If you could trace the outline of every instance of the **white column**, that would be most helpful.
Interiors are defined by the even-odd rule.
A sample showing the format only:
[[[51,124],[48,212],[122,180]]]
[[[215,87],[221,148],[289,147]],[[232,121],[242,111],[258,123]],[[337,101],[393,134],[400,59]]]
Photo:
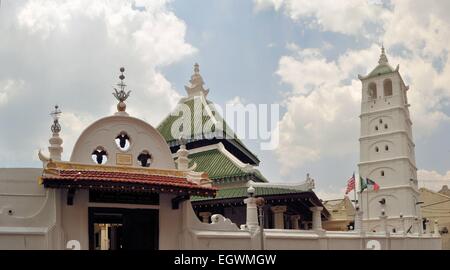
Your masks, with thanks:
[[[434,223],[434,231],[433,236],[438,237],[440,237],[438,222],[438,220],[435,220]]]
[[[256,198],[252,197],[250,197],[246,199],[245,198],[244,203],[247,205],[246,210],[246,224],[248,229],[251,230],[256,230],[258,227],[258,215],[256,202]]]
[[[286,212],[287,208],[286,206],[273,206],[275,207],[271,207],[272,213],[273,211],[274,223],[274,228],[277,229],[284,229],[284,213]]]
[[[315,206],[317,207],[310,207],[310,211],[312,211],[312,229],[315,230],[323,230],[322,227],[321,211],[323,210],[323,207],[319,207]]]
[[[299,228],[300,230],[299,225],[300,215],[293,215],[292,217],[291,215],[291,219],[292,229],[298,230]]]
[[[202,219],[202,222],[205,223],[209,223],[209,219],[211,215],[211,212],[200,212],[199,215]]]

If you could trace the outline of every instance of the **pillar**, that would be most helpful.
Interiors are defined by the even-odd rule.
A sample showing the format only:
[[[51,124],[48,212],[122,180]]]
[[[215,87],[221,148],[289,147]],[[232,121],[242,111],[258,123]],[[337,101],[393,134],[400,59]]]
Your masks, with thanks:
[[[299,225],[300,215],[294,215],[290,217],[291,219],[292,229],[297,230],[301,229],[300,228]]]
[[[323,210],[323,207],[319,207],[315,206],[317,207],[312,207],[311,206],[310,211],[312,211],[312,229],[315,230],[323,230],[322,227],[321,211]]]
[[[252,197],[250,197],[246,199],[245,198],[244,202],[246,205],[246,224],[248,229],[251,230],[255,230],[259,227],[258,220],[258,214],[256,202],[256,198]]]
[[[433,236],[438,237],[440,237],[439,227],[438,224],[438,220],[435,220],[434,223],[434,231]]]
[[[200,212],[199,215],[202,219],[202,222],[205,223],[209,223],[209,219],[211,215],[211,212]]]
[[[286,212],[287,208],[286,206],[273,206],[275,207],[271,207],[272,213],[273,211],[274,223],[274,228],[277,229],[284,229],[284,213]]]

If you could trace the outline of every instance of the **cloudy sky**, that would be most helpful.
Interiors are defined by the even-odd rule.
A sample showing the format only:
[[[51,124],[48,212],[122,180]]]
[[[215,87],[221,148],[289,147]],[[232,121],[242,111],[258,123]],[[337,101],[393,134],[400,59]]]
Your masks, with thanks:
[[[391,65],[400,64],[400,71],[410,88],[409,96],[421,185],[432,188],[450,183],[450,71],[449,47],[450,33],[450,0],[415,1],[409,0],[388,1],[374,0],[320,1],[298,0],[201,0],[107,1],[75,0],[41,1],[1,0],[0,12],[0,167],[39,167],[36,151],[47,147],[50,130],[49,112],[54,104],[59,104],[64,112],[62,118],[64,146],[64,158],[68,158],[76,138],[89,123],[114,111],[116,103],[111,94],[112,86],[117,80],[119,66],[126,66],[126,81],[133,93],[128,102],[128,112],[156,126],[184,94],[184,86],[189,80],[194,62],[199,62],[202,74],[210,90],[209,99],[224,106],[228,102],[280,104],[280,146],[272,151],[260,151],[258,141],[246,140],[247,145],[261,158],[261,171],[273,182],[301,182],[309,172],[315,179],[318,193],[324,198],[342,197],[346,181],[357,168],[361,87],[357,74],[366,74],[377,65],[381,42],[385,45]]]

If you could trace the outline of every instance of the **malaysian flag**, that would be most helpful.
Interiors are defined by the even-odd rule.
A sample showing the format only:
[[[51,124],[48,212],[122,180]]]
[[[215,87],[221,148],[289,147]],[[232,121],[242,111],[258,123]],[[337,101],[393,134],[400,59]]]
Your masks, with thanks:
[[[351,192],[351,191],[355,189],[355,174],[353,174],[353,176],[348,180],[347,185],[346,193],[345,193],[346,195]]]

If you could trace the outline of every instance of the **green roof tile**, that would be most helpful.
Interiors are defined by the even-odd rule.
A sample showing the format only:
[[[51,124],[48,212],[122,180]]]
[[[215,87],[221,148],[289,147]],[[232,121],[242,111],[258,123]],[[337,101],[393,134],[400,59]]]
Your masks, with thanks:
[[[244,170],[218,149],[213,149],[205,151],[196,153],[189,155],[191,162],[190,167],[195,163],[197,164],[195,171],[202,172],[207,172],[210,179],[215,180],[221,180],[225,178],[236,177],[240,177],[253,176],[257,177],[261,181],[265,182],[267,181],[257,169],[253,172],[248,172]]]
[[[193,196],[190,201],[201,201],[212,200],[227,199],[238,198],[249,197],[247,192],[248,186],[242,186],[244,187],[228,188],[219,189],[217,193],[215,198],[209,197],[203,197]],[[271,187],[255,187],[255,196],[266,196],[277,195],[292,194],[296,194],[304,192],[304,191],[295,190],[295,189]]]

